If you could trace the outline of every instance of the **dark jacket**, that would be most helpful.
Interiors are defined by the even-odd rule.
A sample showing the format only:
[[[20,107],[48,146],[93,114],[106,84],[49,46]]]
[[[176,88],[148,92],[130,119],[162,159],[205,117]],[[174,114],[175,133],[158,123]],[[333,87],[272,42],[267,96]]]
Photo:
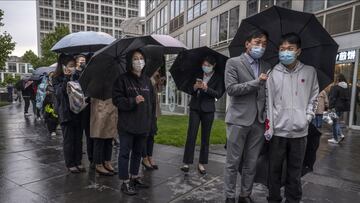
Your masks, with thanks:
[[[67,88],[67,84],[70,80],[70,77],[67,77],[63,75],[64,76],[59,76],[53,79],[53,84],[55,92],[56,100],[55,104],[55,108],[58,114],[60,123],[62,124],[66,122],[72,122],[72,124],[80,124],[80,116],[77,114],[73,113],[70,109],[69,98],[68,99]]]
[[[336,85],[333,86],[330,91],[329,100],[329,108],[331,109],[336,108],[334,109],[338,112],[343,112],[350,111],[350,90],[348,86],[345,82],[341,82]]]
[[[35,87],[34,81],[32,84],[27,87],[22,89],[22,96],[25,97],[30,97],[31,100],[34,100],[36,98],[36,94],[34,90],[34,85]]]
[[[192,96],[189,105],[190,109],[205,112],[215,112],[216,108],[215,107],[215,98],[220,99],[225,91],[225,86],[223,77],[222,77],[215,72],[208,83],[208,87],[207,91],[201,90],[203,89],[195,91],[192,86],[191,88],[190,86],[190,92],[192,92]],[[203,74],[196,78],[201,78],[203,78]],[[197,79],[195,79],[193,83],[191,84],[195,84],[196,80]]]
[[[113,103],[118,109],[118,129],[119,135],[124,134],[138,134],[136,135],[144,134],[148,135],[152,128],[153,120],[155,117],[155,110],[156,100],[153,87],[149,78],[144,74],[140,77],[137,76],[130,72],[127,72],[119,77],[115,82],[113,88]],[[135,97],[141,95],[144,97],[145,101],[137,105]]]

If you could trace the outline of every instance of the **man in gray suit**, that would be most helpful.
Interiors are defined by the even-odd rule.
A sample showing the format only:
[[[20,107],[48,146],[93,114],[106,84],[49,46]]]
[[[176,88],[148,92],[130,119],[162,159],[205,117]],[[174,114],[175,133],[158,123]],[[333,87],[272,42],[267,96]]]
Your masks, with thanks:
[[[225,172],[225,188],[226,202],[235,202],[237,175],[238,171],[242,172],[241,185],[241,190],[238,203],[245,203],[252,202],[250,197],[256,171],[256,166],[257,160],[265,140],[264,133],[265,127],[264,123],[265,117],[265,83],[267,79],[266,73],[271,66],[261,59],[266,49],[268,34],[262,31],[258,30],[250,34],[245,43],[246,51],[241,56],[232,58],[227,61],[225,75],[225,83],[227,92],[230,97],[230,102],[227,109],[225,121],[227,125],[227,152]],[[241,162],[242,168],[239,168]]]

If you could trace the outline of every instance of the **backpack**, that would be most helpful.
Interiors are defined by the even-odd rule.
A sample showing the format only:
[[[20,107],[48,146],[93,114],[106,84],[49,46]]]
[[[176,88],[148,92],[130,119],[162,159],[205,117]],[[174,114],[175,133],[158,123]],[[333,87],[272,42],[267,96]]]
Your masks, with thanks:
[[[78,81],[69,81],[67,84],[67,93],[69,98],[70,110],[76,114],[80,113],[88,104],[87,102],[86,104],[86,98]]]
[[[38,109],[42,109],[44,100],[46,95],[47,82],[47,78],[45,77],[44,76],[40,84],[38,85],[36,93],[36,106]]]

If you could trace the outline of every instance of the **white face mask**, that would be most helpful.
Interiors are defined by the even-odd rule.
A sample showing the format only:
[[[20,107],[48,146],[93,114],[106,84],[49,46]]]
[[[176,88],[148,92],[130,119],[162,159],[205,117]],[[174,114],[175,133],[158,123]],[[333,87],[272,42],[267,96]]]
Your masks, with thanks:
[[[135,71],[140,72],[141,72],[145,65],[145,61],[143,60],[133,60],[132,64]]]

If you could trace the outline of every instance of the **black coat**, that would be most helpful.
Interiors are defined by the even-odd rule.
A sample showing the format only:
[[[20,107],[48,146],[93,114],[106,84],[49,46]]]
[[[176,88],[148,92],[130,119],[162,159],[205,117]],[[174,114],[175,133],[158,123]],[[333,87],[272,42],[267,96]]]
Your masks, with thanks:
[[[67,122],[71,122],[73,124],[80,124],[80,118],[79,114],[76,114],[71,111],[70,108],[69,98],[67,92],[67,84],[70,80],[70,77],[65,76],[63,75],[64,76],[59,76],[53,79],[53,84],[55,92],[56,99],[55,104],[55,108],[58,114],[60,123],[62,124]]]
[[[119,77],[115,82],[113,88],[113,103],[118,109],[118,129],[119,135],[125,134],[148,135],[152,129],[152,126],[155,118],[156,104],[156,99],[153,87],[149,78],[144,73],[139,77],[130,72],[127,72]],[[135,99],[137,95],[142,95],[144,97],[145,101],[141,103],[137,104]]]
[[[347,86],[347,88],[340,87],[339,85],[336,85],[331,88],[329,98],[329,107],[330,109],[335,108],[336,111],[339,112],[343,112],[350,111],[350,90]]]
[[[215,104],[215,98],[220,99],[225,91],[225,86],[223,77],[216,75],[216,71],[211,78],[208,83],[208,87],[207,91],[201,90],[203,89],[195,91],[192,86],[190,90],[192,92],[192,96],[189,105],[190,109],[205,112],[214,112],[216,111]],[[196,78],[203,78],[203,74]],[[196,80],[192,83],[195,84]]]

